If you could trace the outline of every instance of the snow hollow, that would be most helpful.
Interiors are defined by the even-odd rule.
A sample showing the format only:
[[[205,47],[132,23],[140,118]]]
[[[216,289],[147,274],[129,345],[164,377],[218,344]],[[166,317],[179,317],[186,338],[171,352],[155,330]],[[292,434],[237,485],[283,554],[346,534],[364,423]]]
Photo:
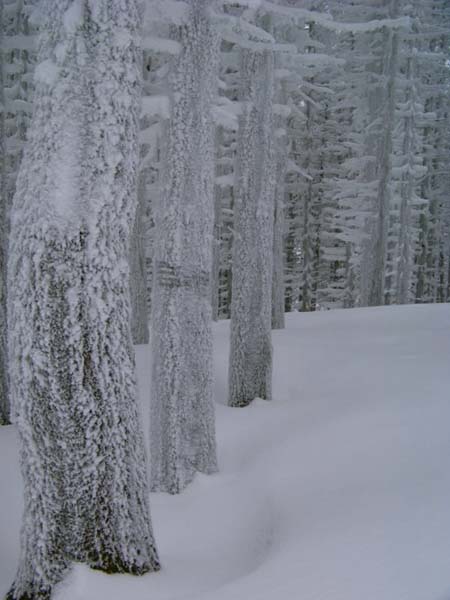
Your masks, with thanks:
[[[287,315],[287,329],[274,332],[274,401],[257,401],[244,410],[225,406],[230,322],[224,320],[215,326],[215,397],[220,474],[198,477],[181,495],[151,494],[152,518],[163,570],[140,578],[103,575],[78,564],[58,588],[56,600],[444,600],[450,598],[450,317],[449,304],[356,309]],[[17,445],[13,426],[0,428],[0,597],[8,591],[18,560],[22,494]],[[147,345],[137,347],[138,376],[146,430],[149,395],[150,356]]]

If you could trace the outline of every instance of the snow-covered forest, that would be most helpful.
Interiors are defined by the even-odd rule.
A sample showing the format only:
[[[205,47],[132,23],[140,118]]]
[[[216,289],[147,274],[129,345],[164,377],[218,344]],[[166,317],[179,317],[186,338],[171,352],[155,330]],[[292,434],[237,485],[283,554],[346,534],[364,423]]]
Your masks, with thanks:
[[[0,575],[0,591],[10,600],[97,600],[118,598],[168,600],[269,598],[349,600],[441,600],[450,590],[444,567],[450,554],[449,469],[444,470],[448,444],[448,303],[450,299],[450,0],[0,0]],[[423,555],[409,551],[400,559],[402,545],[415,544],[409,526],[425,539]],[[390,559],[398,566],[398,578],[391,575]]]

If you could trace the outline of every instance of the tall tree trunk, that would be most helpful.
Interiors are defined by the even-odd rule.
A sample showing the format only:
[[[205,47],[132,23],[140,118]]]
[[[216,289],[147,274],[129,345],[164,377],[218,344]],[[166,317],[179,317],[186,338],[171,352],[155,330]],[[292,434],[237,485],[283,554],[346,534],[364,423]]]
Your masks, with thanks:
[[[221,210],[222,188],[220,188],[215,192],[214,203],[214,224],[212,244],[212,274],[211,295],[212,317],[213,321],[218,321],[219,317],[219,305],[220,265],[221,228]]]
[[[285,218],[284,214],[285,206],[286,181],[288,158],[287,119],[280,113],[275,119],[276,137],[276,175],[273,232],[273,263],[272,286],[272,329],[283,329],[285,325],[285,273],[284,240]],[[284,107],[287,103],[287,93],[285,83],[278,83],[277,101]]]
[[[103,0],[82,4],[69,0],[44,0],[41,6],[43,18],[34,113],[14,200],[8,273],[10,294],[8,300],[12,400],[19,434],[24,485],[24,509],[20,563],[14,583],[8,595],[9,600],[49,599],[53,585],[60,580],[71,561],[80,561],[107,572],[142,573],[159,568],[150,522],[143,437],[138,420],[133,350],[131,345],[128,254],[130,232],[135,212],[138,151],[139,72],[138,11],[134,0]]]
[[[8,217],[7,211],[8,201],[6,190],[6,151],[5,106],[4,81],[3,75],[4,59],[4,52],[2,48],[3,34],[3,9],[4,1],[0,0],[0,195],[0,315],[0,425],[5,425],[10,423],[10,409],[8,393],[7,341],[7,318],[6,295],[6,264],[8,229],[7,223]]]
[[[178,493],[191,481],[196,472],[210,473],[217,470],[212,380],[211,278],[214,205],[214,131],[211,115],[212,100],[215,91],[218,39],[209,22],[207,0],[190,0],[188,21],[180,28],[181,51],[172,75],[172,114],[169,130],[163,193],[155,211],[155,235],[152,306],[152,345],[153,353],[150,435],[151,453],[151,484],[153,490]]]
[[[234,240],[229,378],[229,406],[246,406],[256,397],[271,399],[272,358],[271,325],[272,272],[273,264],[273,230],[275,183],[276,176],[273,143],[273,120],[272,107],[273,85],[273,53],[267,50],[263,51],[244,50],[242,57],[243,108],[239,126],[238,151],[236,165],[236,188]]]
[[[380,306],[385,304],[385,292],[387,243],[391,197],[391,170],[392,140],[395,117],[395,103],[397,64],[399,37],[397,30],[388,29],[386,32],[385,53],[386,51],[383,75],[386,79],[386,90],[383,98],[384,108],[382,112],[383,130],[379,143],[377,155],[377,169],[378,185],[376,201],[376,219],[374,233],[374,240],[371,279],[368,302],[370,306]],[[398,15],[397,0],[391,0],[392,19]]]
[[[277,176],[275,196],[274,229],[273,227],[273,267],[272,290],[272,329],[283,329],[285,326],[285,288],[284,265],[284,224],[285,226],[284,211],[285,181],[287,157],[285,153],[281,153],[277,162]],[[282,141],[285,142],[285,137]]]
[[[414,199],[414,189],[415,185],[414,172],[414,142],[413,138],[415,123],[413,118],[414,110],[413,103],[417,103],[414,92],[414,83],[413,47],[411,43],[408,50],[411,54],[407,59],[405,78],[407,83],[406,90],[406,97],[411,113],[404,117],[404,137],[402,147],[403,156],[407,158],[408,171],[401,177],[400,190],[400,215],[397,260],[396,297],[397,304],[407,304],[412,298],[411,288],[412,278],[413,245],[411,240],[412,234],[412,226],[411,205]]]
[[[16,180],[21,162],[31,113],[32,79],[35,56],[33,49],[34,45],[30,34],[29,17],[32,0],[18,0],[15,2],[1,3],[2,11],[0,18],[0,51],[2,67],[1,98],[1,162],[1,205],[0,209],[1,225],[0,254],[1,267],[0,315],[0,423],[8,424],[10,420],[10,405],[8,375],[7,322],[7,284],[6,267],[8,258],[9,216],[16,185]]]
[[[133,344],[148,344],[149,340],[147,289],[147,275],[145,245],[145,229],[144,225],[145,213],[145,194],[144,187],[141,182],[138,189],[138,204],[131,239],[130,263],[131,267],[130,280],[130,285],[132,316],[131,327]]]

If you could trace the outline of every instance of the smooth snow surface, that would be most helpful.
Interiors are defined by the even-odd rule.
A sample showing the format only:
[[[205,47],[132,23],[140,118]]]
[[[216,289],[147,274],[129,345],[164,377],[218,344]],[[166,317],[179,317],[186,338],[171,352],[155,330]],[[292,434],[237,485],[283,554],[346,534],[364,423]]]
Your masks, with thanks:
[[[221,322],[215,327],[217,426],[220,474],[199,477],[180,495],[151,494],[153,524],[164,570],[141,578],[102,575],[78,564],[55,595],[56,600],[312,600],[445,600],[450,598],[450,309],[449,304],[335,311],[287,315],[287,330],[274,332],[274,400],[270,403],[259,400],[243,410],[225,407],[229,322]],[[0,428],[0,595],[5,593],[14,576],[18,553],[21,501],[21,489],[14,427]],[[141,346],[137,353],[142,400],[147,403],[149,363],[148,348]]]

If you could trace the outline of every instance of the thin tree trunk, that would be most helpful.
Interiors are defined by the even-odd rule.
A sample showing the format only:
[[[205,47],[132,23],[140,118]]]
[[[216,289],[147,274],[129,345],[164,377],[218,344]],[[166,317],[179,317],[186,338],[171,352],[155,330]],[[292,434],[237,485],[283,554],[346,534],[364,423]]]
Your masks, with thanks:
[[[370,306],[380,306],[385,304],[385,284],[386,272],[387,238],[388,233],[391,191],[391,166],[392,140],[394,125],[395,100],[398,47],[399,43],[397,30],[387,30],[385,68],[383,74],[387,79],[386,93],[384,99],[383,124],[383,130],[377,154],[378,168],[378,189],[376,201],[376,216],[374,253],[371,282],[368,302]],[[396,4],[398,0],[393,0],[393,17],[397,16]]]
[[[147,287],[147,275],[145,249],[145,229],[144,225],[145,213],[145,199],[143,186],[139,184],[138,193],[138,202],[131,240],[130,264],[131,264],[130,284],[132,315],[131,327],[133,344],[148,344],[149,341]]]
[[[6,259],[7,255],[8,225],[8,202],[6,172],[6,152],[5,103],[3,69],[4,63],[4,52],[2,49],[3,27],[3,9],[4,1],[0,0],[0,195],[0,316],[0,425],[5,425],[10,423],[10,409],[8,385],[7,342],[7,307],[6,303],[7,295]]]
[[[212,252],[212,277],[211,294],[212,316],[213,321],[218,321],[219,317],[219,289],[220,255],[221,233],[221,206],[222,188],[220,188],[215,192],[214,205],[214,229],[212,243],[213,243]]]
[[[400,186],[400,194],[401,198],[400,207],[400,215],[397,263],[396,300],[398,304],[405,304],[409,302],[411,298],[410,287],[411,289],[412,269],[413,251],[411,241],[411,204],[413,199],[414,187],[414,176],[412,172],[414,168],[412,157],[414,151],[413,144],[413,132],[414,122],[412,116],[408,115],[405,119],[405,128],[403,144],[402,146],[403,156],[407,158],[409,168],[407,174],[402,176],[402,180]],[[407,99],[410,104],[415,101],[412,93],[413,75],[412,57],[407,58],[407,66],[405,76],[408,83],[407,92]],[[409,50],[412,54],[413,49],[411,44]]]
[[[277,178],[275,198],[274,226],[273,239],[273,269],[272,292],[272,329],[284,329],[285,325],[285,288],[284,265],[284,227],[285,223],[284,214],[284,204],[285,186],[286,166],[287,158],[283,153],[277,165]]]
[[[285,207],[286,177],[287,172],[288,156],[287,123],[286,117],[278,115],[275,122],[275,127],[278,133],[276,140],[276,178],[273,235],[273,264],[272,287],[272,329],[283,329],[285,326],[285,262],[284,249],[285,217],[284,213]],[[277,94],[277,99],[280,104],[284,106],[287,102],[287,94],[284,83],[280,83]]]

